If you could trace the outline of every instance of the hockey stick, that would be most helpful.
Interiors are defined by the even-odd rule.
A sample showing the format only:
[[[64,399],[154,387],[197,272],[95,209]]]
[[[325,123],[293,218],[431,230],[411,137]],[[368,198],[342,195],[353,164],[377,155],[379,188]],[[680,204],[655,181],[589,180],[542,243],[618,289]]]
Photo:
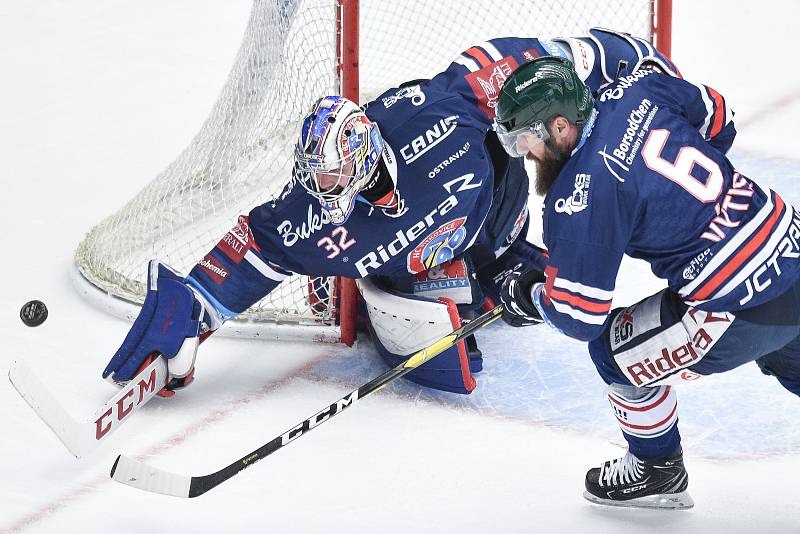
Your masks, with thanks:
[[[50,428],[76,458],[82,458],[120,427],[134,411],[146,403],[166,385],[168,375],[166,362],[162,357],[158,357],[135,376],[118,392],[98,410],[93,418],[87,421],[78,421],[68,413],[59,400],[42,382],[23,360],[13,362],[9,371],[9,379],[21,396]]]
[[[417,352],[404,362],[368,382],[255,450],[216,472],[202,476],[193,476],[171,473],[123,455],[118,456],[109,474],[113,480],[145,491],[186,498],[196,497],[205,493],[267,456],[273,453],[354,404],[363,397],[378,390],[390,382],[406,374],[500,317],[503,309],[502,305],[499,305],[466,324],[429,346]]]

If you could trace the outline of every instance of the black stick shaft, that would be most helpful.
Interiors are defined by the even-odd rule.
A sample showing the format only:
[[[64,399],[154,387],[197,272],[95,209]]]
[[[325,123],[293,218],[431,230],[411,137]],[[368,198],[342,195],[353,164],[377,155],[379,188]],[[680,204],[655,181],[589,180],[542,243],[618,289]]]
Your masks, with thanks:
[[[502,313],[502,305],[499,305],[459,328],[433,344],[417,352],[404,362],[366,383],[319,412],[315,414],[248,454],[215,473],[191,478],[189,497],[195,497],[203,494],[291,442],[353,405],[360,399],[376,391],[392,381],[402,376],[448,349],[483,327],[498,319]]]

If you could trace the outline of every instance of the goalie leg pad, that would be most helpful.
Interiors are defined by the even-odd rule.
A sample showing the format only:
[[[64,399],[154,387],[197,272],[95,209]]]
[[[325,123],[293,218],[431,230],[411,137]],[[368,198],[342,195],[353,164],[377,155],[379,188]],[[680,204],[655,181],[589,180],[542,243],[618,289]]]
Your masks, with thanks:
[[[370,278],[356,280],[367,311],[369,332],[380,354],[389,366],[395,367],[419,350],[428,346],[461,326],[459,314],[454,300],[443,297],[437,299],[416,296],[390,289]],[[463,341],[405,375],[408,380],[424,386],[456,393],[470,393],[476,385],[472,374],[482,370],[482,360],[476,346]]]

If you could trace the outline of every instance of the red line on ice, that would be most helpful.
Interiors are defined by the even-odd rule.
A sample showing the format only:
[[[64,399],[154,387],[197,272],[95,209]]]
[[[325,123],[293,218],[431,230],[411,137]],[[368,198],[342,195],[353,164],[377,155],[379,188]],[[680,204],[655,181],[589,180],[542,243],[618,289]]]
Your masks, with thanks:
[[[238,408],[249,403],[262,400],[277,389],[294,379],[307,376],[312,368],[322,360],[329,358],[331,354],[326,353],[312,360],[285,376],[268,383],[256,390],[238,399],[234,399],[200,419],[189,424],[183,429],[176,432],[171,436],[155,444],[150,448],[135,457],[141,460],[154,457],[188,441],[191,437],[236,413]],[[0,533],[7,534],[22,532],[42,521],[51,518],[84,496],[91,494],[106,484],[112,482],[108,474],[104,474],[67,491],[45,503],[16,520],[8,526],[0,529]]]

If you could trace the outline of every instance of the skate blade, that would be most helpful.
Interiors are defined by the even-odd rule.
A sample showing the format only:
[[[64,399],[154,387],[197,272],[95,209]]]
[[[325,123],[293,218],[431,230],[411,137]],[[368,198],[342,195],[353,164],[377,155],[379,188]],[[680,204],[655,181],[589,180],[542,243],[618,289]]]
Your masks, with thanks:
[[[687,491],[673,494],[660,494],[642,497],[634,499],[621,501],[619,500],[603,499],[585,491],[583,495],[588,501],[598,504],[609,506],[637,508],[658,509],[672,509],[679,510],[692,508],[695,503]]]

